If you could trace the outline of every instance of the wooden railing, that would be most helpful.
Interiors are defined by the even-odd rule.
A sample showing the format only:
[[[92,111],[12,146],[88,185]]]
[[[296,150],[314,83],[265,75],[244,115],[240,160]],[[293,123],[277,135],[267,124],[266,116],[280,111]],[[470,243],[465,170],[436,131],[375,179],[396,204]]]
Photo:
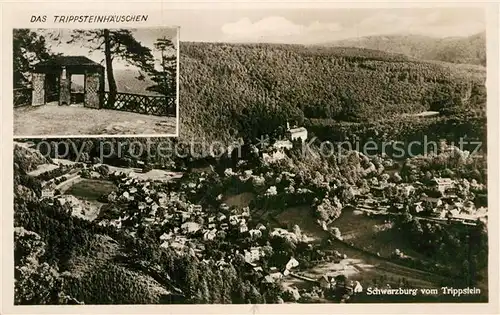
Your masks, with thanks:
[[[103,108],[140,113],[141,114],[145,114],[161,116],[176,116],[176,100],[173,98],[169,98],[165,96],[144,95],[140,94],[124,93],[120,92],[116,94],[116,98],[113,104],[109,101],[109,92],[105,91],[103,97]]]
[[[32,88],[14,88],[13,91],[13,103],[14,107],[19,107],[29,105],[31,105],[32,101]]]

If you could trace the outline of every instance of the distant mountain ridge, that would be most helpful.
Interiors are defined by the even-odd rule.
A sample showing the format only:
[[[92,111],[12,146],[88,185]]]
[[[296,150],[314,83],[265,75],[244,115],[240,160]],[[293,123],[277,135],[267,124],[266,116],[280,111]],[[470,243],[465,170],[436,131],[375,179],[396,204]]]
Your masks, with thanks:
[[[117,87],[118,92],[125,93],[139,94],[148,95],[159,95],[158,93],[147,91],[148,87],[155,85],[155,84],[148,76],[144,74],[142,79],[137,79],[140,75],[139,70],[125,69],[115,69],[113,71]],[[109,81],[105,80],[105,90],[109,92],[108,82]]]
[[[486,33],[482,32],[477,34],[465,37],[455,37],[437,38],[420,35],[384,35],[355,38],[324,43],[318,43],[319,46],[327,46],[350,47],[373,49],[378,50],[395,53],[400,53],[415,58],[426,60],[435,60],[456,63],[481,65],[486,66]]]
[[[114,69],[113,71],[117,87],[117,91],[120,93],[127,93],[147,95],[153,95],[151,96],[160,95],[158,93],[146,90],[149,87],[156,84],[146,75],[141,73],[137,70],[125,69]],[[71,83],[72,87],[72,91],[77,92],[84,92],[84,86],[83,75],[81,78],[77,78],[73,77]],[[105,90],[109,92],[109,87],[108,82],[106,77],[105,84]],[[142,75],[141,79],[137,78]]]

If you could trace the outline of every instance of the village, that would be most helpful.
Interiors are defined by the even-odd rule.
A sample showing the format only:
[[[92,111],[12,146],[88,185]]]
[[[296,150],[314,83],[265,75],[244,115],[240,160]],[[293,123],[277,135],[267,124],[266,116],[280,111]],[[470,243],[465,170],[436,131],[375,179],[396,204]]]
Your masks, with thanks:
[[[484,190],[484,186],[474,181],[470,184],[466,178],[460,181],[447,178],[433,178],[426,184],[418,182],[411,184],[401,183],[403,184],[386,183],[380,182],[375,185],[370,187],[370,193],[359,195],[354,205],[355,209],[371,214],[382,215],[400,215],[407,211],[417,218],[445,224],[450,223],[456,223],[468,225],[476,225],[478,219],[485,223],[487,222],[487,209],[485,205],[476,206],[473,197],[463,195],[463,189],[470,189],[478,191]],[[386,196],[391,194],[391,190],[396,190],[400,195],[404,197],[406,202],[396,202],[391,198]],[[462,189],[462,198],[457,195],[457,189]],[[429,197],[428,193],[433,195]]]
[[[312,291],[320,294],[324,297],[334,290],[345,290],[343,299],[347,299],[353,294],[362,292],[362,285],[357,281],[349,281],[341,272],[325,274],[316,279],[301,276],[299,271],[299,261],[292,256],[278,261],[273,265],[271,257],[279,248],[270,245],[274,239],[285,239],[297,244],[301,243],[313,250],[310,238],[304,234],[298,234],[283,228],[274,228],[252,217],[248,206],[242,208],[230,206],[223,202],[223,195],[217,196],[218,206],[204,208],[200,205],[189,202],[182,191],[192,191],[203,188],[200,184],[204,181],[203,172],[197,182],[183,182],[181,191],[168,191],[165,185],[157,185],[116,173],[111,175],[119,178],[118,191],[108,194],[108,201],[122,205],[128,204],[127,211],[109,219],[106,213],[101,215],[100,225],[110,225],[128,231],[133,237],[139,227],[159,228],[163,233],[159,237],[160,246],[173,249],[180,254],[191,255],[208,263],[208,259],[216,259],[216,267],[223,268],[239,256],[243,258],[248,270],[248,276],[259,278],[262,284],[266,285],[280,284],[287,278],[293,277],[307,281],[317,288]],[[300,291],[294,286],[284,288],[290,293],[292,301],[298,301],[303,294],[311,294],[304,290]],[[330,260],[339,261],[348,257],[336,251],[330,253]]]
[[[312,239],[304,233],[297,234],[284,228],[271,227],[265,222],[252,218],[249,206],[241,207],[229,206],[223,202],[224,196],[220,195],[216,197],[218,206],[205,208],[198,204],[191,203],[186,196],[202,188],[204,173],[195,181],[182,182],[178,189],[172,189],[172,185],[178,185],[180,176],[167,176],[153,180],[143,174],[140,170],[128,171],[102,164],[72,163],[57,159],[58,168],[51,167],[47,170],[56,176],[43,182],[42,198],[53,204],[63,205],[67,203],[71,205],[73,215],[96,222],[100,225],[111,227],[125,232],[133,238],[140,229],[149,228],[163,231],[158,238],[161,247],[170,248],[182,255],[192,255],[203,261],[215,258],[217,267],[222,269],[238,256],[243,258],[248,270],[248,277],[258,278],[262,285],[278,285],[290,278],[300,279],[310,284],[310,289],[298,289],[294,286],[286,286],[285,290],[292,301],[298,301],[301,296],[311,297],[333,298],[339,294],[332,293],[340,290],[344,299],[349,299],[351,295],[362,292],[362,285],[357,281],[349,281],[341,270],[322,275],[314,279],[301,275],[299,260],[292,256],[276,259],[273,266],[271,256],[280,249],[269,246],[273,239],[291,240],[295,244],[304,244],[311,253],[316,245],[311,243]],[[114,182],[116,189],[98,198],[101,206],[98,210],[87,200],[69,194],[70,187],[87,179]],[[348,257],[337,251],[330,251],[326,259],[337,262]],[[263,183],[263,178],[247,172],[245,176],[257,183]],[[226,176],[232,176],[232,172],[227,169]],[[43,173],[32,172],[44,178]],[[46,172],[44,177],[52,177]],[[223,249],[219,243],[224,243]]]
[[[478,220],[487,223],[487,211],[486,186],[474,180],[462,179],[453,179],[445,177],[436,177],[428,178],[426,182],[417,181],[412,183],[404,183],[399,179],[390,181],[391,176],[385,172],[380,178],[374,177],[368,183],[367,190],[355,189],[356,200],[350,206],[358,210],[377,215],[388,215],[401,214],[406,211],[423,220],[429,220],[441,223],[459,223],[467,225],[475,225]],[[303,127],[291,128],[287,122],[287,139],[276,141],[268,151],[262,154],[263,160],[268,163],[273,163],[283,159],[287,156],[286,151],[293,148],[293,141],[305,142],[308,138],[308,130]],[[457,148],[444,145],[445,149],[453,154]],[[479,192],[477,197],[474,191]]]
[[[278,226],[255,214],[252,205],[236,206],[225,203],[227,196],[221,193],[208,202],[198,202],[194,196],[211,188],[210,177],[215,175],[202,172],[193,177],[185,178],[184,174],[147,167],[139,160],[137,168],[122,168],[99,163],[79,163],[55,159],[54,164],[40,172],[35,171],[31,174],[43,179],[42,198],[61,204],[70,203],[75,215],[124,232],[133,237],[145,229],[154,231],[160,246],[172,249],[182,255],[190,255],[202,261],[216,261],[216,266],[221,269],[241,257],[247,266],[248,278],[257,279],[263,285],[281,285],[287,293],[287,301],[294,302],[315,299],[347,301],[363,291],[363,284],[355,278],[350,280],[348,275],[362,271],[343,252],[327,249],[314,240],[309,233],[301,232],[300,226]],[[363,187],[351,187],[352,200],[341,205],[337,202],[343,211],[352,209],[366,215],[386,218],[390,221],[395,217],[408,214],[419,220],[445,224],[476,225],[478,220],[487,221],[487,206],[478,196],[486,188],[474,180],[433,177],[421,182],[407,183],[393,179],[398,175],[383,173],[368,179]],[[278,176],[255,173],[251,170],[234,170],[227,168],[223,175],[227,181],[236,180],[237,185],[250,185],[255,192],[262,192],[262,198],[270,198],[284,194],[292,196],[306,196],[313,193],[306,187],[286,187],[282,193],[275,185],[269,183],[268,176]],[[269,165],[284,160],[295,142],[305,142],[308,136],[307,129],[287,126],[287,139],[277,141],[271,148],[260,153],[263,162]],[[113,183],[112,189],[104,190],[94,203],[67,193],[72,186],[86,180]],[[333,225],[317,219],[318,226],[334,241],[349,242],[349,235]],[[303,274],[315,264],[329,263],[330,268],[314,276]],[[292,182],[295,174],[283,171],[279,177]],[[288,252],[281,247],[288,243],[301,251]]]

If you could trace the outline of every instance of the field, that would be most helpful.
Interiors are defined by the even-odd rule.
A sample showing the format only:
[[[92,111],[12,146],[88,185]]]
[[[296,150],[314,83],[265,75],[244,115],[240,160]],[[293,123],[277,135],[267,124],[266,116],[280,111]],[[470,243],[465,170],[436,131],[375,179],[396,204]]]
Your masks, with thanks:
[[[242,208],[248,206],[250,203],[254,198],[254,194],[249,192],[245,192],[235,195],[231,195],[227,196],[224,198],[224,202],[229,206],[233,206]]]
[[[312,214],[312,211],[309,206],[298,206],[296,207],[288,208],[280,214],[276,216],[276,220],[281,224],[285,224],[291,228],[295,225],[299,226],[302,232],[316,241],[319,241],[324,238],[328,236],[328,233],[322,229],[316,221]]]
[[[401,237],[398,232],[391,228],[391,222],[383,218],[378,218],[365,215],[361,211],[351,210],[344,210],[341,216],[330,225],[340,229],[344,241],[352,243],[357,247],[375,254],[379,253],[383,257],[389,257],[397,248],[407,255],[416,258],[422,258],[419,254],[409,249],[409,245],[404,238]]]
[[[436,274],[411,268],[394,263],[383,257],[389,257],[396,248],[414,257],[418,255],[408,249],[408,245],[395,231],[390,229],[390,223],[381,218],[369,217],[358,211],[344,210],[343,214],[329,227],[338,227],[348,243],[353,243],[353,248],[339,241],[334,240],[329,249],[338,251],[348,257],[339,261],[323,261],[310,268],[295,271],[308,278],[317,279],[324,275],[335,276],[341,274],[348,276],[350,280],[359,280],[365,287],[373,287],[381,283],[389,283],[393,288],[402,286],[403,281],[413,288],[438,288],[446,282],[446,278]],[[319,241],[329,234],[320,228],[308,207],[292,207],[274,217],[276,225],[299,225],[303,233],[308,235]],[[289,287],[305,288],[313,285],[305,281],[291,277],[285,277],[284,284]],[[410,301],[413,297],[407,295],[405,301]],[[378,252],[382,257],[376,257]],[[436,297],[428,297],[432,300]]]
[[[94,179],[86,179],[76,183],[70,188],[66,192],[66,194],[69,194],[81,199],[90,200],[96,200],[104,194],[108,194],[116,189],[116,186],[111,182],[106,180]]]

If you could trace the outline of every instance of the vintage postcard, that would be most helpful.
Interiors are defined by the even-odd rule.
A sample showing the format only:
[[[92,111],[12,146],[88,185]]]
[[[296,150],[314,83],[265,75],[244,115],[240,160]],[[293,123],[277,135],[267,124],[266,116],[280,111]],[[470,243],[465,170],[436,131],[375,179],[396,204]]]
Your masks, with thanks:
[[[16,28],[12,30],[14,130],[14,137],[99,136],[125,135],[130,136],[171,136],[177,134],[177,104],[178,26],[157,28],[105,28],[89,29],[67,28]],[[74,21],[110,23],[116,17],[112,15],[76,16],[55,15],[54,21],[63,25],[71,25]],[[29,19],[35,24],[48,17],[35,15]],[[146,14],[129,17],[141,21],[147,20]],[[119,15],[115,20],[120,21]]]
[[[499,4],[451,3],[444,5],[405,2],[388,4],[307,2],[251,3],[133,3],[43,4],[33,9],[17,4],[3,7],[3,127],[6,132],[2,164],[2,314],[123,313],[286,314],[369,313],[498,313],[498,168]]]

